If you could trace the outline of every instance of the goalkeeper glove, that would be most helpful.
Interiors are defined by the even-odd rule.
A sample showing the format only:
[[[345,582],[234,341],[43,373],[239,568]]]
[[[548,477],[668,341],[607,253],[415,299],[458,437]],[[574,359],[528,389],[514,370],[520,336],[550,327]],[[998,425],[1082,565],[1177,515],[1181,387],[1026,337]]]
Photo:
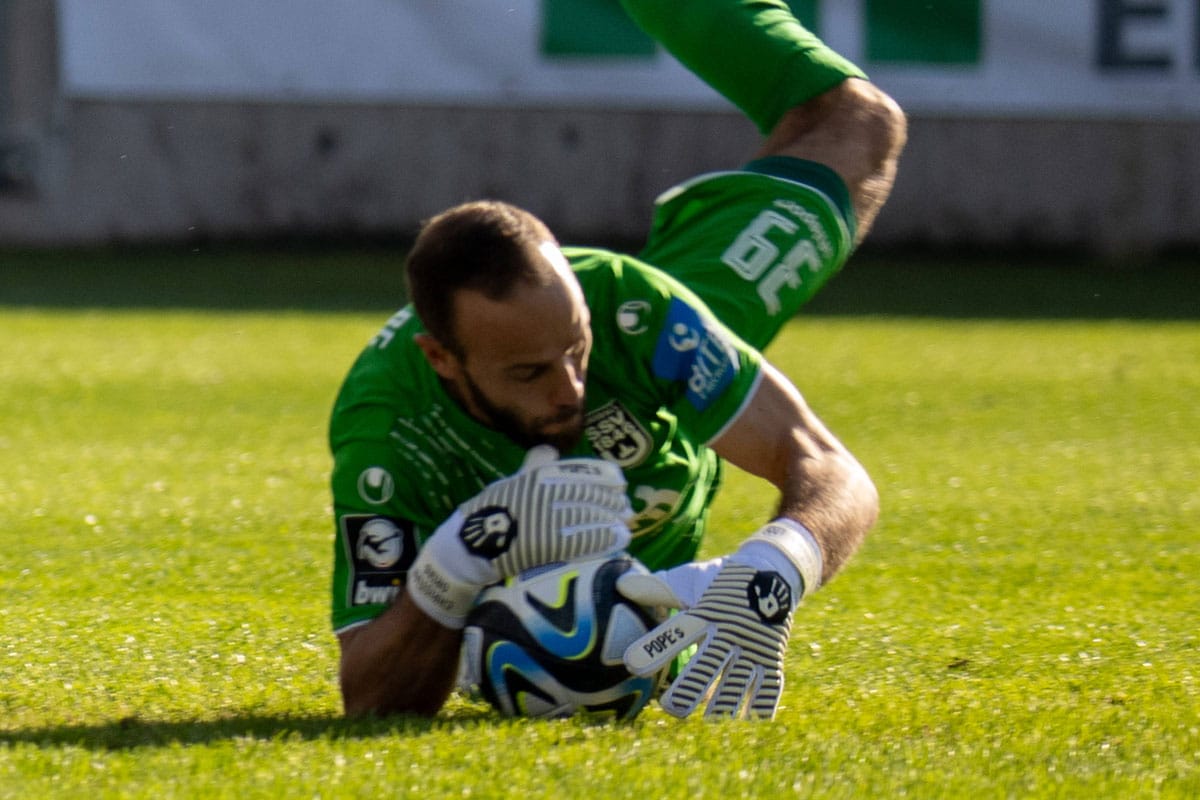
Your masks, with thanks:
[[[676,716],[685,717],[706,703],[705,716],[773,718],[783,689],[783,662],[794,610],[803,594],[819,586],[822,560],[819,547],[809,531],[791,519],[781,518],[763,527],[723,562],[695,604],[688,607],[679,586],[693,586],[698,573],[656,573],[647,580],[618,582],[618,589],[631,599],[644,604],[673,605],[687,608],[631,644],[624,653],[625,664],[635,675],[651,675],[696,642],[700,647],[660,699],[663,709]]]
[[[591,458],[558,459],[553,447],[540,446],[531,450],[518,473],[490,484],[454,512],[424,544],[408,574],[406,589],[411,599],[429,616],[448,628],[461,629],[480,591],[486,586],[535,566],[624,550],[631,536],[626,522],[632,514],[622,471],[613,463]]]

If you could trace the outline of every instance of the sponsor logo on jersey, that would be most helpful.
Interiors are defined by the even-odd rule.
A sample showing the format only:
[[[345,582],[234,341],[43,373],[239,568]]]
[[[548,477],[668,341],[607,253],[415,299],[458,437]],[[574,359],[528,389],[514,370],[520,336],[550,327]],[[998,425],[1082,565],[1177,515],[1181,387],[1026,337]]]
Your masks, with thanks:
[[[386,586],[377,586],[367,579],[357,579],[355,581],[350,605],[355,606],[380,604],[381,605],[390,605],[400,593],[403,584],[398,581]]]
[[[667,343],[672,350],[680,354],[687,354],[699,347],[702,337],[702,332],[689,324],[682,322],[676,322],[670,326],[666,336]]]
[[[415,535],[410,522],[390,517],[352,514],[341,517],[340,525],[341,543],[350,566],[350,573],[348,585],[349,605],[354,606],[391,603],[404,585],[405,575],[413,562],[417,551]]]
[[[704,320],[697,311],[685,302],[677,298],[672,301],[666,322],[660,334],[653,360],[654,373],[661,378],[685,382],[687,398],[698,411],[706,410],[733,381],[738,369],[738,356],[717,324]]]
[[[616,318],[618,328],[623,332],[630,335],[638,335],[648,330],[651,307],[650,302],[643,300],[631,300],[625,302],[618,308]]]
[[[403,542],[402,533],[397,525],[387,518],[378,517],[368,520],[360,529],[356,546],[355,555],[357,561],[365,562],[375,569],[389,569],[398,563],[403,552]]]
[[[395,487],[394,480],[389,472],[382,467],[372,466],[364,470],[359,476],[357,486],[360,497],[367,503],[373,505],[381,505],[387,503],[393,496]]]
[[[652,450],[652,441],[649,433],[631,413],[617,401],[613,400],[587,414],[585,421],[585,434],[594,450],[599,456],[624,468],[635,466],[644,461]]]

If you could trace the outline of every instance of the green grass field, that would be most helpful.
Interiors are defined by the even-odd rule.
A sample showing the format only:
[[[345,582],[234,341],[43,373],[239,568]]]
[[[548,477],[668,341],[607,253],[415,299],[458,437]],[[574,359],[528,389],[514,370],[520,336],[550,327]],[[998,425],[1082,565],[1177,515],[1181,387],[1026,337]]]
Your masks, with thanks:
[[[456,698],[437,720],[342,721],[335,681],[336,647],[325,618],[331,527],[326,492],[325,418],[344,369],[394,305],[398,284],[394,258],[366,251],[1,255],[0,283],[0,798],[258,797],[937,797],[1200,797],[1200,270],[1186,263],[1141,270],[1086,270],[1078,265],[864,260],[848,269],[769,352],[873,473],[884,500],[881,522],[852,565],[800,609],[792,639],[783,707],[773,724],[680,722],[653,708],[632,723],[504,721],[474,702]],[[709,554],[728,550],[759,524],[775,499],[768,486],[732,473],[717,510]]]

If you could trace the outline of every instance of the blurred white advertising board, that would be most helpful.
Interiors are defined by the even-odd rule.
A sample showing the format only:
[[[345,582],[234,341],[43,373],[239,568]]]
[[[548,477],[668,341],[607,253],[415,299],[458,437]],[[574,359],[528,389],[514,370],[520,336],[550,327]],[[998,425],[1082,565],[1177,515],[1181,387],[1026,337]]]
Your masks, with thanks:
[[[614,0],[59,0],[60,75],[68,97],[146,99],[240,99],[244,100],[720,109],[727,105],[662,51],[639,39]],[[1200,1],[1186,0],[799,0],[792,5],[831,45],[856,61],[913,113],[954,116],[1081,116],[1200,119]]]

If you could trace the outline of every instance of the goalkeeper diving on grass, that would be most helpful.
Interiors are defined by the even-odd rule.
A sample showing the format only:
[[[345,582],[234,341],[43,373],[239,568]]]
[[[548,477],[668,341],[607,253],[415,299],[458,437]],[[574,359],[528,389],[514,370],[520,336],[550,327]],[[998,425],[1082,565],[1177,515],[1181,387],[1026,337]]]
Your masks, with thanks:
[[[630,16],[676,58],[741,109],[765,135],[761,149],[743,165],[686,181],[659,197],[645,248],[635,256],[593,248],[562,247],[540,219],[510,204],[484,200],[453,207],[425,223],[405,263],[410,302],[388,321],[349,369],[329,422],[335,523],[332,623],[340,645],[340,687],[347,714],[437,713],[454,689],[464,621],[484,587],[539,565],[627,550],[652,571],[621,578],[617,590],[639,604],[680,609],[624,651],[629,670],[648,675],[696,647],[658,701],[672,715],[772,718],[779,704],[787,644],[796,605],[839,571],[860,545],[878,516],[878,495],[863,467],[815,415],[797,388],[760,354],[785,322],[842,266],[873,222],[891,189],[907,128],[897,104],[800,24],[783,1],[766,0],[622,0]],[[696,562],[725,460],[775,485],[780,499],[734,553]]]

